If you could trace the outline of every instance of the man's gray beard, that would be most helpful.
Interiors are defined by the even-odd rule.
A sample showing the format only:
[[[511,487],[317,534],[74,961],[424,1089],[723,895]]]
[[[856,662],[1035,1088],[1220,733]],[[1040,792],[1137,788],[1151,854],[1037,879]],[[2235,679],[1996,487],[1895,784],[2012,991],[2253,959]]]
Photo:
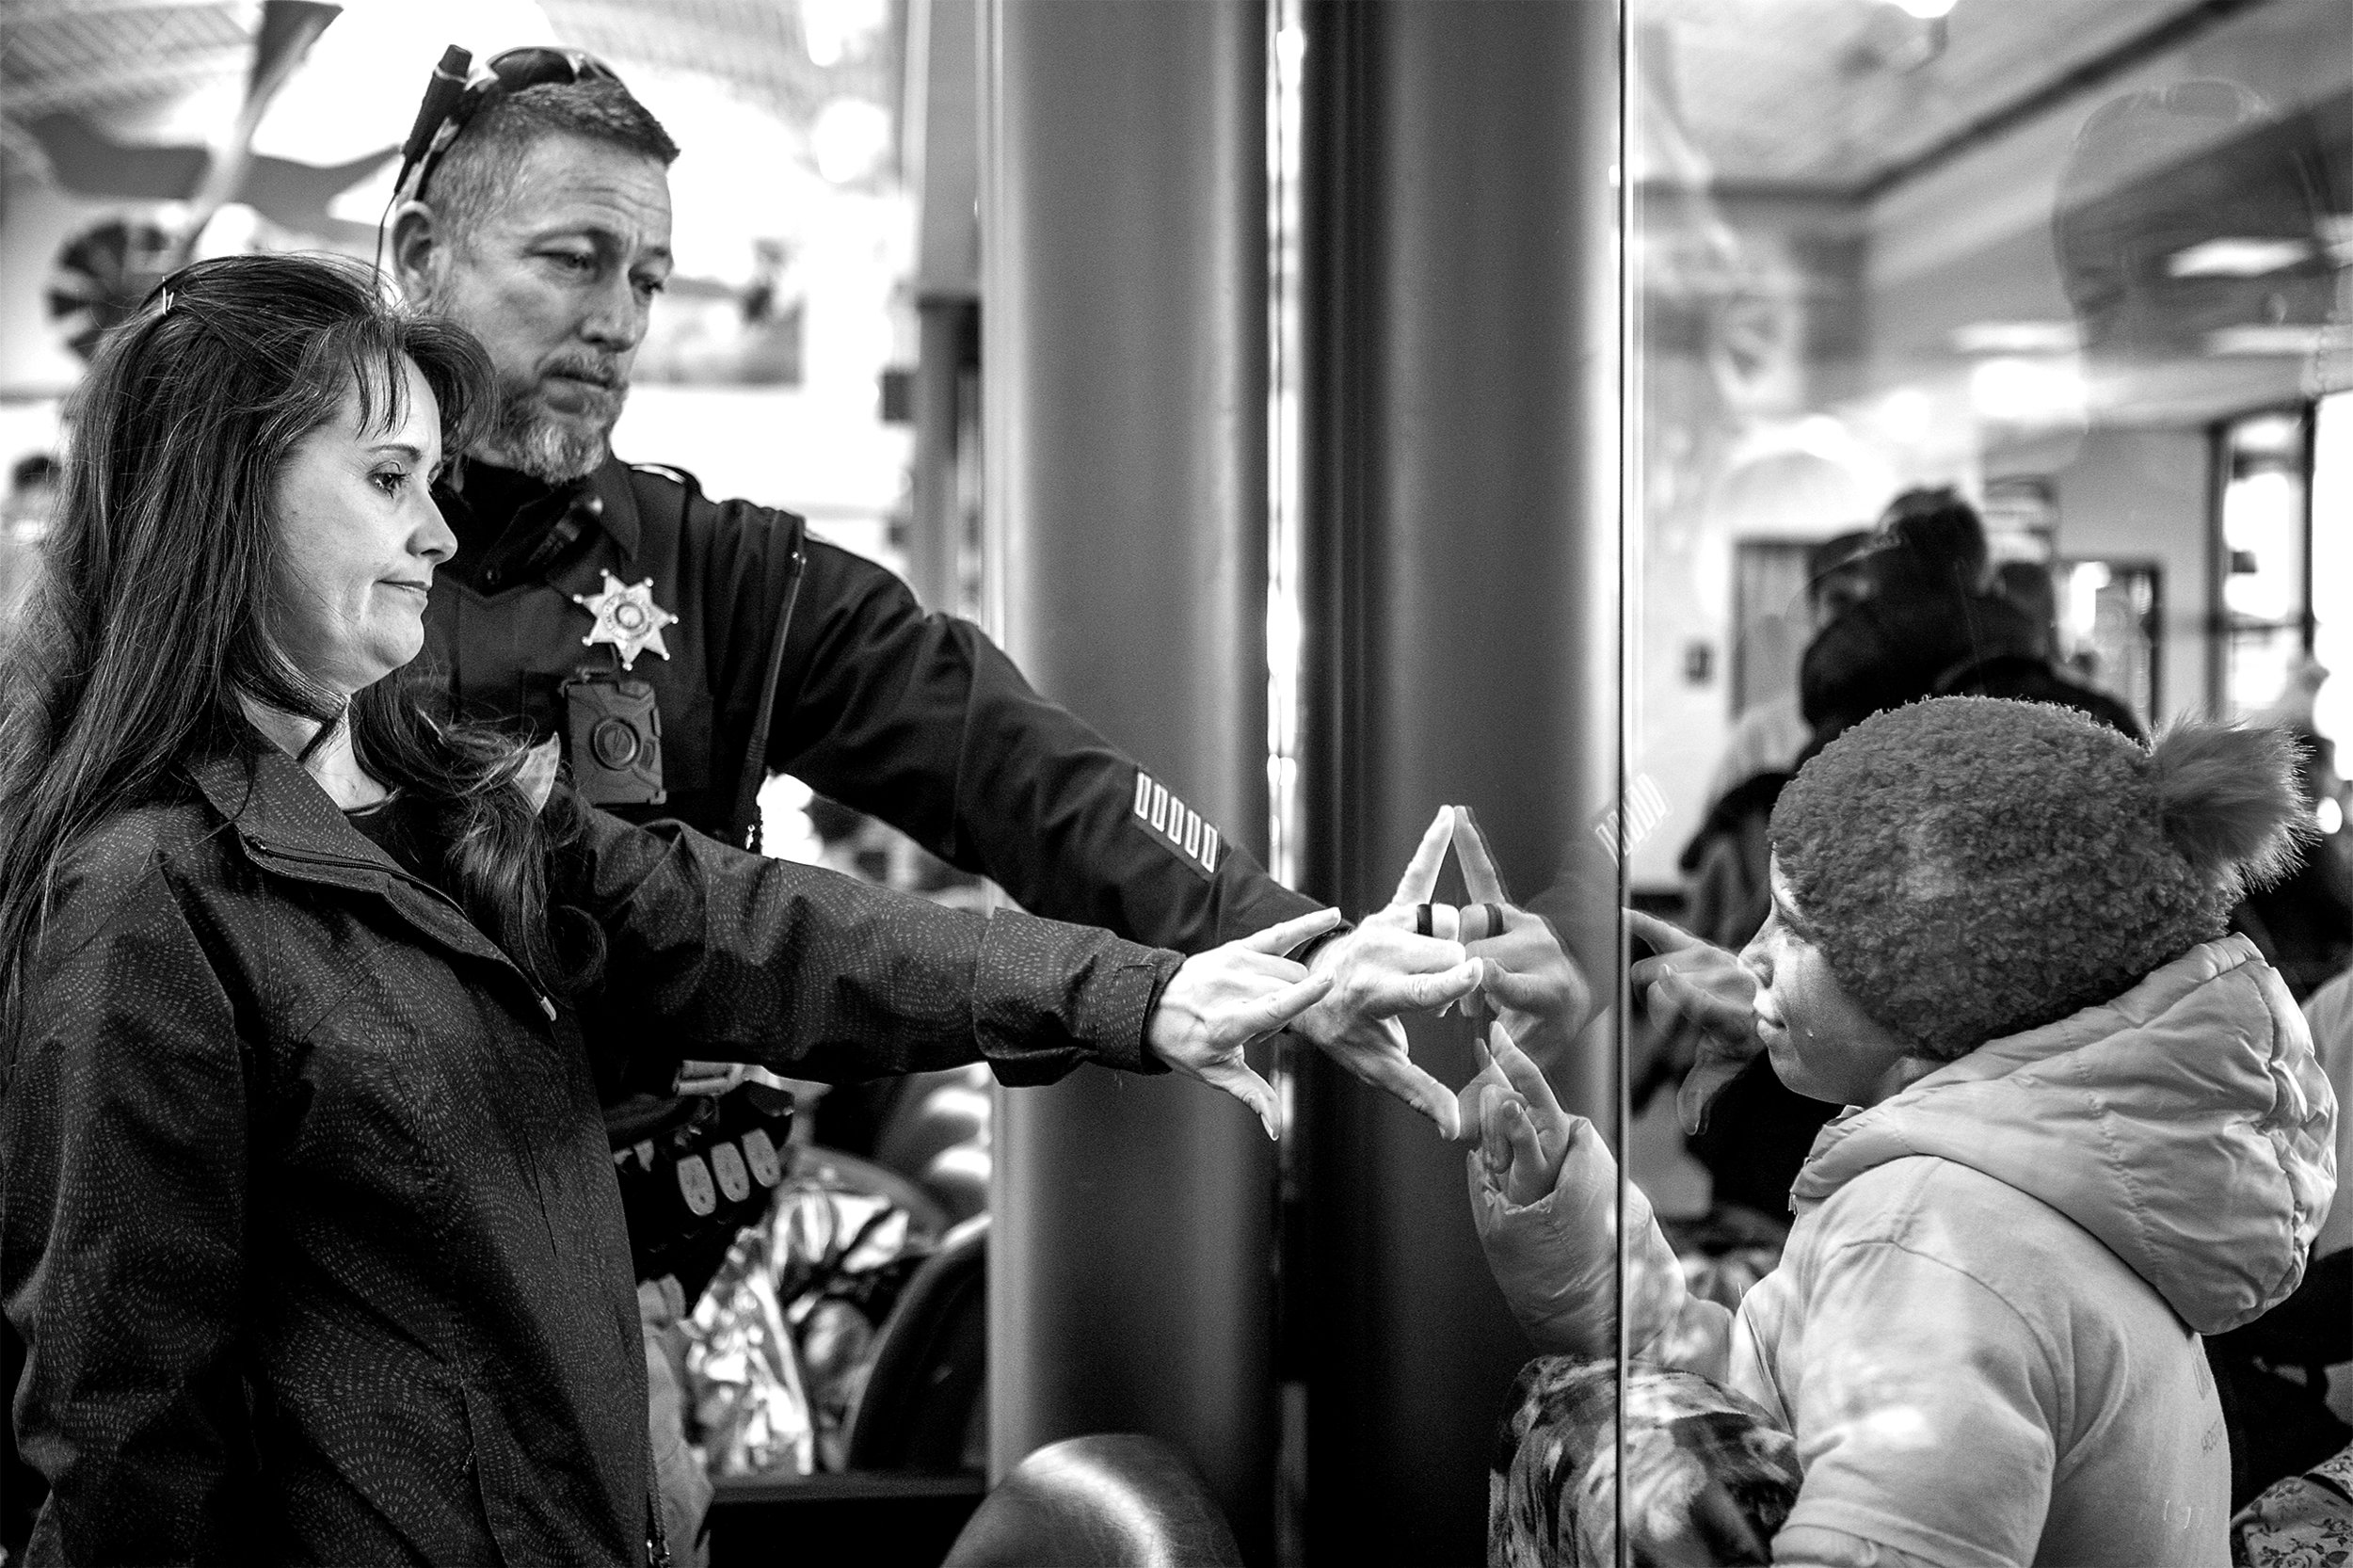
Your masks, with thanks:
[[[512,387],[502,380],[498,389],[500,402],[490,429],[473,444],[473,453],[495,465],[518,471],[554,486],[587,476],[601,465],[609,452],[610,424],[591,433],[582,433],[546,416],[536,406],[537,383],[534,381]],[[438,282],[428,282],[412,301],[418,309],[464,325],[458,314],[449,307]]]
[[[482,456],[500,466],[517,470],[553,486],[585,477],[601,465],[609,451],[609,427],[587,432],[545,415],[538,407],[536,384],[504,390],[492,427],[477,445]]]

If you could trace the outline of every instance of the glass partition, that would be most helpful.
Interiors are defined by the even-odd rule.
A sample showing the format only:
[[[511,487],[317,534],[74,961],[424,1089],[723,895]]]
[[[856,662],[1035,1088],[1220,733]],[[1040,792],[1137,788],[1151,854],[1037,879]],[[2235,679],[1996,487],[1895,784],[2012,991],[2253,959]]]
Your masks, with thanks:
[[[1769,814],[1795,770],[1828,740],[1884,707],[1938,695],[2019,696],[2069,704],[2143,737],[2187,714],[2286,726],[2308,746],[2307,787],[2327,837],[2280,891],[2233,916],[2300,996],[2345,960],[2343,787],[2329,761],[2348,721],[2353,358],[2353,12],[2335,0],[2218,7],[2141,0],[1625,0],[1626,791],[1658,803],[1657,828],[1628,844],[1629,898],[1728,951],[1754,938],[1769,909]],[[1737,1308],[1788,1240],[1791,1186],[1834,1105],[1792,1093],[1769,1067],[1784,1037],[1724,1085],[1702,1131],[1675,1092],[1705,1048],[1701,1032],[1635,995],[1622,1041],[1631,1118],[1622,1166],[1656,1211],[1694,1291]],[[1885,1401],[1843,1416],[1947,1442],[1939,1413]],[[1766,1405],[1819,1452],[1821,1407]],[[1837,1186],[1817,1172],[1801,1190],[1810,1207]],[[2249,1440],[2230,1432],[2244,1487]],[[2299,923],[2333,897],[2336,920]]]

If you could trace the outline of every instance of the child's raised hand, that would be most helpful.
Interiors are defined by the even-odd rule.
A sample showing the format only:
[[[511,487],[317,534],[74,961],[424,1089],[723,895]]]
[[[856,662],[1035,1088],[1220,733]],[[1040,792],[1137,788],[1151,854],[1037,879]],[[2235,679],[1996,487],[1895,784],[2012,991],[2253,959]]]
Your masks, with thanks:
[[[1712,1100],[1763,1048],[1754,1032],[1755,979],[1733,953],[1642,911],[1625,911],[1628,931],[1655,948],[1655,955],[1633,964],[1628,976],[1633,986],[1644,987],[1652,1010],[1684,1016],[1700,1030],[1699,1054],[1678,1095],[1678,1116],[1687,1134],[1704,1130]]]
[[[1514,1208],[1540,1202],[1554,1190],[1577,1121],[1562,1110],[1540,1069],[1499,1024],[1490,1030],[1490,1060],[1472,1086],[1477,1097],[1478,1152],[1491,1182]]]

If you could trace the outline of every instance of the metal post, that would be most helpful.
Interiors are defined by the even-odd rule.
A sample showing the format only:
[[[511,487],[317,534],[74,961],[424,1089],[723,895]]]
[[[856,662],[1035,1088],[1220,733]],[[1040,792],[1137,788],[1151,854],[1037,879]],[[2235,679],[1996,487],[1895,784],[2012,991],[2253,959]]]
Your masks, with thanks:
[[[1003,643],[1040,687],[1100,727],[1196,806],[1262,854],[1266,828],[1266,332],[1265,13],[1257,0],[1127,0],[1113,6],[994,0],[983,20],[984,386],[988,529]],[[1051,1089],[1001,1096],[990,1266],[991,1470],[998,1475],[1041,1444],[1085,1431],[1139,1431],[1172,1440],[1203,1469],[1243,1542],[1263,1556],[1272,1503],[1272,1146],[1241,1106],[1191,1083],[1086,1072]]]
[[[1382,902],[1431,812],[1443,802],[1477,808],[1517,899],[1529,902],[1580,845],[1591,862],[1618,782],[1618,540],[1617,7],[1609,0],[1307,0],[1304,116],[1306,331],[1307,890],[1356,909]],[[1474,1563],[1483,1556],[1486,1463],[1515,1368],[1530,1355],[1489,1278],[1470,1226],[1462,1148],[1442,1144],[1421,1120],[1319,1062],[1307,1073],[1309,1280],[1285,1342],[1307,1348],[1309,1555],[1318,1563]],[[1574,897],[1588,968],[1605,987],[1614,954],[1611,861]],[[1570,1106],[1610,1127],[1615,1055],[1601,1050],[1556,1075]],[[1451,1083],[1473,1073],[1467,1032],[1450,1020],[1412,1030],[1416,1058]]]

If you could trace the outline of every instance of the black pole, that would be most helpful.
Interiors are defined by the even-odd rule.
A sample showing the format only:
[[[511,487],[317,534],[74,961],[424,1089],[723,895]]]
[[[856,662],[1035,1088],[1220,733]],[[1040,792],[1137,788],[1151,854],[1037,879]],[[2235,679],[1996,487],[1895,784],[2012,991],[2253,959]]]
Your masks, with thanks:
[[[1306,890],[1356,910],[1383,903],[1422,827],[1442,802],[1475,807],[1516,897],[1530,902],[1582,845],[1591,863],[1616,792],[1618,612],[1617,8],[1608,0],[1307,0],[1303,170],[1306,309]],[[1470,1226],[1462,1148],[1442,1144],[1423,1121],[1318,1061],[1306,1064],[1308,1279],[1285,1330],[1306,1362],[1309,1439],[1307,1542],[1315,1562],[1470,1563],[1483,1557],[1486,1464],[1513,1373],[1529,1353],[1490,1281]],[[1610,866],[1574,894],[1568,932],[1605,987],[1614,948]],[[1555,1066],[1567,1103],[1610,1127],[1615,1054],[1597,1046]],[[1467,1031],[1450,1020],[1412,1029],[1416,1058],[1450,1083],[1473,1073]]]
[[[1262,856],[1266,838],[1267,197],[1264,8],[1254,0],[1126,0],[1113,6],[999,0],[984,22],[984,404],[990,527],[1006,647],[1040,687],[1103,728],[1177,792]],[[1041,1444],[1085,1432],[1143,1431],[1174,1442],[1202,1469],[1251,1555],[1264,1559],[1271,1527],[1273,1146],[1241,1105],[1193,1083],[1085,1072],[1051,1089],[1001,1096],[991,1257],[991,1471],[1000,1473]]]

